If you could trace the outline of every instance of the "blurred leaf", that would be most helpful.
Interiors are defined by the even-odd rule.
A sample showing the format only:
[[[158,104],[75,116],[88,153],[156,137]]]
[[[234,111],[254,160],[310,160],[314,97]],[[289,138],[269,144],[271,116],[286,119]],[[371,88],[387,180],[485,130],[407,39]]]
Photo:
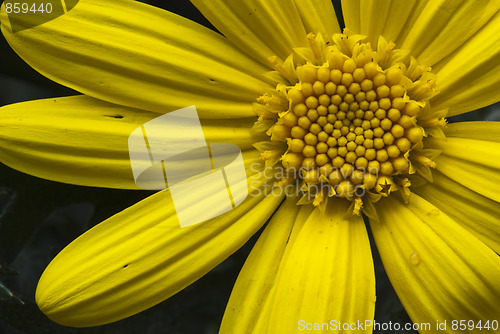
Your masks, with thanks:
[[[24,304],[24,303],[21,299],[17,297],[6,287],[1,283],[0,284],[0,301],[11,302],[18,304]]]

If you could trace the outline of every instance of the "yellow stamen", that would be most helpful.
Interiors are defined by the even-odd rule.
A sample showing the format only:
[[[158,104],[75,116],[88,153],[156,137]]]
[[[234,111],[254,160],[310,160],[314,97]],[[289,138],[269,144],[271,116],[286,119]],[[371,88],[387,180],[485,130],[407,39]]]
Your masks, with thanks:
[[[264,94],[264,95],[258,98],[257,97],[257,102],[271,107],[277,110],[283,110],[287,108],[288,106],[286,99],[284,99],[275,95]]]
[[[427,127],[435,127],[446,128],[447,124],[448,124],[447,120],[443,117],[441,118],[435,118],[428,120],[422,121],[422,126]]]
[[[283,154],[283,151],[279,150],[267,150],[263,152],[261,152],[261,159],[265,161],[268,160],[270,160],[278,158]]]
[[[353,214],[359,214],[363,208],[363,200],[374,201],[395,191],[400,191],[404,199],[408,199],[410,192],[410,183],[407,177],[416,171],[409,160],[427,167],[435,168],[436,163],[423,154],[424,138],[437,127],[444,127],[446,122],[441,113],[435,114],[434,118],[429,118],[430,106],[428,99],[436,94],[435,75],[429,73],[430,68],[422,66],[405,51],[397,50],[393,43],[380,38],[377,51],[373,51],[370,44],[361,43],[363,36],[346,33],[333,36],[334,46],[323,45],[322,35],[307,34],[310,52],[301,52],[299,58],[310,57],[293,69],[299,81],[294,85],[285,87],[281,84],[275,93],[265,94],[257,101],[279,117],[272,128],[267,131],[273,142],[287,142],[288,149],[284,154],[276,148],[267,148],[261,155],[266,161],[276,159],[278,154],[283,154],[280,161],[287,171],[296,171],[292,176],[304,193],[299,204],[311,204],[325,208],[327,195],[353,200]],[[277,58],[270,58],[276,69],[286,80],[292,74],[277,63]],[[290,184],[290,179],[279,178],[278,184]],[[270,114],[261,110],[259,116]]]
[[[415,160],[415,161],[424,166],[432,168],[436,168],[436,163],[427,157],[422,155],[417,154],[413,154],[412,156]]]
[[[268,59],[272,65],[275,70],[279,73],[291,83],[295,82],[295,80],[292,74],[279,63],[277,58],[276,56],[272,56],[268,58]]]
[[[311,49],[316,60],[321,60],[322,57],[321,54],[320,50],[316,42],[316,37],[313,33],[309,33],[307,36],[308,43],[310,48]]]
[[[363,200],[362,202],[361,198],[356,198],[354,201],[353,215],[354,214],[360,216],[360,210],[362,209],[363,205]]]

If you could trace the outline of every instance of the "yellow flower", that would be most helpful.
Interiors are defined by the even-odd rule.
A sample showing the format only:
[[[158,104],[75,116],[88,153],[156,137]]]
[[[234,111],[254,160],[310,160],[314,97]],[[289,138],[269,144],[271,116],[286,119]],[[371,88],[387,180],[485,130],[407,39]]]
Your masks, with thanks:
[[[376,296],[374,271],[368,235],[360,213],[365,213],[390,280],[413,322],[433,326],[420,332],[435,332],[436,321],[447,321],[447,332],[457,331],[456,320],[493,321],[500,313],[500,205],[500,125],[490,122],[445,123],[447,118],[500,101],[500,3],[496,1],[374,1],[350,0],[342,1],[346,30],[341,32],[330,0],[228,1],[191,0],[222,35],[173,14],[137,2],[81,0],[74,8],[52,21],[13,33],[3,5],[1,14],[2,32],[13,49],[38,72],[86,95],[27,102],[1,108],[0,160],[8,166],[47,179],[88,186],[137,189],[130,166],[127,138],[138,127],[159,115],[194,104],[199,111],[207,141],[239,144],[245,158],[250,195],[243,203],[227,213],[199,225],[180,228],[168,190],[161,191],[96,226],[65,248],[49,265],[40,280],[36,297],[41,310],[56,322],[75,327],[94,326],[122,319],[159,303],[195,281],[235,251],[272,216],[239,275],[222,322],[222,333],[292,333],[314,323],[355,323],[373,319]],[[372,332],[373,326],[366,326],[358,332]],[[285,199],[284,189],[294,190]]]

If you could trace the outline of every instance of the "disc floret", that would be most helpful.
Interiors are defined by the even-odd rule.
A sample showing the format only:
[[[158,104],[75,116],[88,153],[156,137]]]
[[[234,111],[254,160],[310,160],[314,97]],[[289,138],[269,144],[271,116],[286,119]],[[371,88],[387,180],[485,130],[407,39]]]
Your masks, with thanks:
[[[361,43],[364,37],[347,32],[333,36],[334,45],[328,46],[321,36],[308,35],[309,48],[300,48],[281,65],[273,58],[276,68],[283,78],[283,82],[278,84],[275,95],[286,101],[286,108],[271,110],[269,104],[263,103],[266,108],[261,109],[260,123],[267,119],[270,126],[267,132],[272,143],[287,143],[280,160],[281,166],[294,176],[303,195],[298,204],[311,203],[317,206],[333,196],[341,197],[353,201],[354,212],[358,214],[365,200],[375,201],[400,189],[403,196],[408,195],[410,182],[408,177],[417,171],[427,174],[423,168],[434,168],[435,164],[423,148],[423,140],[426,135],[426,127],[442,127],[447,123],[430,112],[429,99],[436,94],[435,79],[429,68],[421,66],[406,51],[394,49],[394,44],[388,43],[380,36],[377,51],[372,50],[370,43]]]

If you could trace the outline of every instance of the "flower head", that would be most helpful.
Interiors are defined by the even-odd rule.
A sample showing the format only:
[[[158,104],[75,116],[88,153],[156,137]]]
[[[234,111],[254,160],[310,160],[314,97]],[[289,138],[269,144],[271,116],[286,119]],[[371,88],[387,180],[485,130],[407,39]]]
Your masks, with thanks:
[[[442,152],[434,149],[424,149],[423,139],[429,132],[436,136],[445,137],[442,129],[446,123],[443,117],[448,110],[436,111],[431,109],[429,100],[438,93],[435,87],[436,75],[430,72],[430,67],[422,66],[406,51],[396,49],[380,35],[378,45],[378,51],[372,51],[370,44],[360,43],[366,36],[347,33],[333,35],[334,45],[329,47],[322,36],[308,35],[309,47],[295,49],[294,54],[298,61],[294,62],[292,54],[287,60],[288,64],[278,64],[273,57],[274,66],[283,79],[278,85],[273,97],[267,93],[257,100],[256,112],[261,114],[256,129],[267,129],[271,141],[263,147],[262,157],[272,165],[278,162],[266,149],[274,145],[276,153],[282,148],[281,164],[287,171],[284,176],[287,183],[294,182],[304,193],[298,203],[319,206],[324,212],[329,197],[335,196],[352,200],[354,213],[359,215],[364,201],[375,202],[399,190],[406,201],[409,196],[411,183],[409,179],[417,170],[424,176],[430,175],[429,167],[436,168],[433,159]]]
[[[168,188],[99,224],[64,249],[46,269],[37,289],[37,304],[53,321],[72,326],[92,326],[118,320],[157,304],[192,283],[232,253],[272,217],[248,259],[236,283],[223,320],[221,333],[293,333],[301,319],[309,323],[337,322],[348,323],[373,319],[376,297],[374,272],[368,235],[361,214],[366,216],[391,282],[412,320],[419,323],[461,319],[491,321],[499,314],[500,282],[499,176],[499,123],[481,122],[447,124],[446,118],[499,101],[500,13],[499,1],[342,1],[346,30],[341,32],[330,0],[230,1],[192,0],[222,35],[175,15],[136,2],[83,0],[65,14],[40,26],[13,33],[2,7],[2,31],[12,48],[33,67],[55,81],[81,91],[85,96],[27,102],[1,108],[0,123],[1,161],[9,166],[48,179],[83,185],[137,189],[131,174],[127,138],[134,129],[159,115],[190,105],[197,105],[207,141],[238,143],[244,155],[250,196],[238,207],[208,222],[180,229]]]

